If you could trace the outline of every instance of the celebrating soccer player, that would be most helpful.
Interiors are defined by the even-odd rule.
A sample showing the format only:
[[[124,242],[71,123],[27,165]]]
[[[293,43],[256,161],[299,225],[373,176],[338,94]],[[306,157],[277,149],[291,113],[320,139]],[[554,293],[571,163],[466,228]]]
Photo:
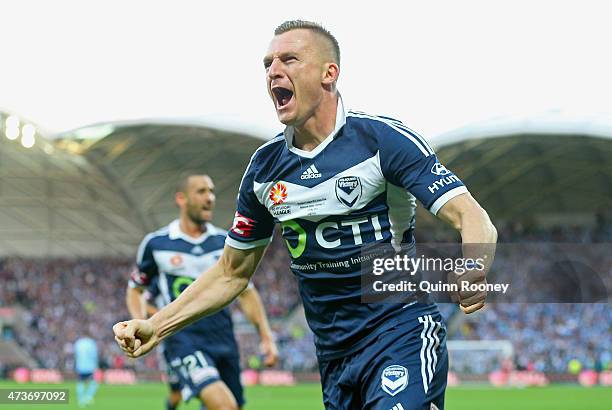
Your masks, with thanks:
[[[253,155],[241,182],[235,219],[219,261],[171,303],[148,320],[134,320],[116,324],[114,330],[118,344],[131,357],[139,357],[192,321],[220,310],[243,291],[270,241],[275,223],[279,223],[292,259],[292,269],[297,278],[309,326],[314,332],[323,390],[324,403],[327,409],[443,409],[448,367],[445,326],[435,304],[421,301],[398,304],[361,303],[360,263],[356,263],[364,246],[379,243],[397,246],[414,243],[415,197],[428,210],[458,230],[464,243],[495,243],[497,234],[487,214],[473,198],[458,177],[439,163],[432,149],[422,137],[397,120],[348,110],[336,87],[340,69],[340,52],[336,38],[320,25],[299,20],[285,22],[278,27],[263,60],[268,91],[279,119],[286,127],[283,133],[261,146]],[[485,292],[459,292],[460,307],[469,314],[484,306]],[[486,269],[464,275],[464,280],[482,284],[486,281]]]
[[[166,304],[174,300],[204,271],[215,263],[223,251],[225,233],[210,223],[215,202],[214,185],[209,176],[189,173],[180,176],[175,199],[180,211],[179,218],[163,228],[146,236],[142,242],[137,255],[137,268],[132,273],[126,295],[126,302],[132,318],[141,319],[146,317],[146,305],[143,301],[143,290],[156,280],[162,302]],[[233,330],[231,315],[227,308],[193,323],[164,341],[164,356],[170,373],[179,380],[170,380],[171,393],[166,405],[167,409],[174,409],[180,401],[179,388],[185,401],[197,396],[208,410],[225,409],[237,409],[244,404],[243,391],[240,379],[239,353]],[[254,287],[250,286],[241,292],[238,298],[241,308],[247,317],[259,329],[267,366],[276,364],[278,354],[259,295]]]

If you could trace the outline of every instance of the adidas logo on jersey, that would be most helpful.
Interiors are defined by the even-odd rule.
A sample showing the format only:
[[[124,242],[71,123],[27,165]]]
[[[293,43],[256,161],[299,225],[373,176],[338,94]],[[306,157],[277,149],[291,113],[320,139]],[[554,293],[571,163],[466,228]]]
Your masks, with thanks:
[[[404,408],[401,403],[397,403],[397,404],[393,406],[390,410],[404,410]]]
[[[307,170],[303,172],[300,178],[303,180],[310,179],[316,179],[321,177],[322,175],[317,169],[315,165],[313,164],[309,166]]]

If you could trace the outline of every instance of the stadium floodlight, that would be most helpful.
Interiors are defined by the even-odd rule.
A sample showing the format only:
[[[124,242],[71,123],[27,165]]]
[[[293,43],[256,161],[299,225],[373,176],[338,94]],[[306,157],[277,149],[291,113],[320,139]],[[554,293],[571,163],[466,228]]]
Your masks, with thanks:
[[[23,138],[32,138],[35,136],[36,132],[36,128],[31,124],[25,124],[22,128],[22,134]]]
[[[26,148],[30,148],[34,146],[35,142],[35,139],[34,134],[24,135],[26,134],[24,134],[21,139],[21,145]]]
[[[20,124],[20,122],[19,118],[13,115],[9,115],[6,119],[5,125],[6,123],[6,128],[18,128]]]
[[[19,136],[20,133],[19,128],[6,128],[5,132],[5,136],[10,140],[16,140]]]
[[[20,122],[18,117],[11,115],[6,118],[5,125],[5,136],[10,140],[14,140],[18,138],[20,134],[20,127],[19,129]]]

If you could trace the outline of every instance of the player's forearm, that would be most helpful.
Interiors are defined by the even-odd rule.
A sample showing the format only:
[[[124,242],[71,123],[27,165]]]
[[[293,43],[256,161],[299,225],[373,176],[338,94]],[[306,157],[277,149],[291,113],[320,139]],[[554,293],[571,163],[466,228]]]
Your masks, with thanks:
[[[177,299],[159,311],[149,319],[153,326],[157,335],[162,339],[177,332],[177,331],[200,318],[214,313],[226,306],[240,294],[247,286],[250,275],[237,274],[229,268],[221,260],[201,276],[183,291]]]
[[[258,292],[255,288],[247,288],[240,296],[239,300],[241,309],[247,318],[257,329],[262,340],[262,341],[271,340],[273,339],[272,333],[263,304]]]
[[[478,206],[469,209],[461,214],[459,230],[461,234],[463,246],[463,258],[483,258],[485,275],[489,270],[494,260],[497,237],[497,231],[485,210]]]
[[[126,292],[126,302],[127,308],[130,314],[132,319],[144,319],[146,318],[144,306],[144,303],[142,299],[142,292],[140,289],[134,288],[128,285]]]

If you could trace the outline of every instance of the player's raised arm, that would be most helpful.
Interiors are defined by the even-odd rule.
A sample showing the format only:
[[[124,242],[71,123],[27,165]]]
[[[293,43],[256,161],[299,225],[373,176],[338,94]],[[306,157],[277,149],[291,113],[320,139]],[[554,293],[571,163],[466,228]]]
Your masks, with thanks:
[[[130,357],[138,357],[147,353],[163,339],[173,334],[190,323],[204,316],[209,315],[221,309],[228,304],[244,291],[265,250],[264,246],[244,250],[236,249],[226,245],[219,261],[184,290],[177,299],[157,312],[154,316],[147,320],[133,320],[117,323],[113,328],[116,340],[123,351]]]
[[[278,360],[278,352],[265,310],[258,292],[255,287],[248,287],[239,297],[239,301],[241,309],[250,321],[257,329],[259,333],[261,341],[261,348],[265,356],[264,363],[267,366],[274,366]]]
[[[481,257],[484,262],[484,269],[473,269],[461,275],[461,279],[475,284],[486,283],[486,275],[492,264],[494,257],[497,238],[497,232],[487,213],[469,193],[464,193],[451,199],[442,206],[437,214],[437,216],[448,223],[460,232],[463,245],[463,257],[476,259]],[[459,291],[458,295],[461,308],[465,313],[471,313],[480,309],[485,305],[486,291],[479,292],[473,291]]]

